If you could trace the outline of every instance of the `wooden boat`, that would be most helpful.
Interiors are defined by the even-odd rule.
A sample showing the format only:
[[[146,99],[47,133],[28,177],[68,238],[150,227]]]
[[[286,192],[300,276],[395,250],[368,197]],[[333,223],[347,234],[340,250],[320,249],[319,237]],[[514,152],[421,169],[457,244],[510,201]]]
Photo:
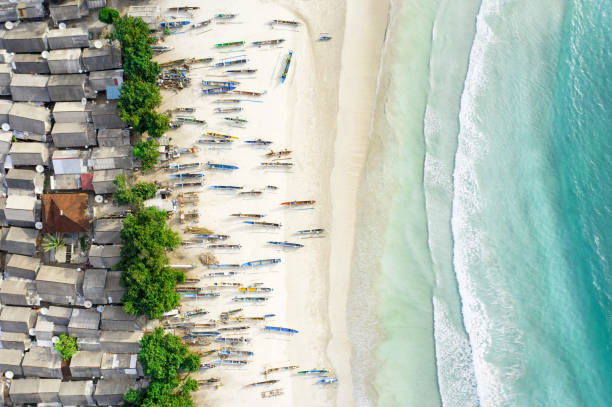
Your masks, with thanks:
[[[169,46],[157,45],[152,45],[151,48],[154,53],[162,53],[167,52],[173,50],[173,47]]]
[[[178,197],[177,201],[178,199],[179,204],[183,205],[186,204],[195,204],[199,203],[199,196],[195,195],[192,196]]]
[[[168,110],[168,112],[173,113],[179,112],[180,113],[194,113],[196,110],[196,108],[190,107],[178,107]]]
[[[332,37],[327,33],[321,33],[319,39],[319,41],[328,41],[332,39]]]
[[[219,342],[234,343],[246,343],[250,342],[250,338],[244,337],[217,337],[216,336],[215,341]]]
[[[257,71],[257,69],[234,69],[232,70],[228,70],[224,71],[227,73],[234,74],[249,74],[256,73]]]
[[[227,81],[208,81],[202,80],[201,82],[203,86],[236,86],[240,83],[239,82]]]
[[[224,240],[229,239],[230,236],[228,235],[216,234],[202,233],[204,234],[197,233],[196,236],[197,237],[206,239],[211,240]]]
[[[183,124],[177,121],[170,121],[169,124],[169,128],[172,129],[180,128],[182,125]]]
[[[234,326],[236,327],[230,327],[220,328],[217,330],[221,332],[236,331],[240,331],[250,329],[250,326]]]
[[[207,248],[212,249],[240,249],[242,245],[238,244],[210,244],[212,245],[208,245]]]
[[[190,21],[186,20],[172,20],[168,21],[164,21],[159,24],[162,29],[167,28],[179,28],[190,24]]]
[[[198,139],[198,143],[205,144],[230,144],[234,141],[231,139]]]
[[[208,312],[201,309],[196,309],[196,310],[185,312],[180,314],[180,317],[185,318],[190,318],[202,316],[208,314]]]
[[[236,88],[232,86],[222,86],[224,87],[220,87],[207,89],[202,90],[203,94],[220,94],[227,93],[232,90]]]
[[[214,45],[214,47],[219,48],[229,47],[236,46],[241,46],[245,44],[245,41],[234,41],[232,42],[222,43],[218,43]]]
[[[184,123],[199,124],[206,124],[206,121],[204,120],[194,118],[190,117],[175,117],[176,121]]]
[[[266,216],[263,214],[259,214],[241,213],[237,213],[229,215],[234,217],[251,218],[262,218]]]
[[[322,228],[318,228],[316,229],[312,229],[300,230],[295,233],[299,234],[304,235],[321,234],[326,232],[326,230]]]
[[[220,383],[220,378],[213,377],[208,379],[198,380],[198,385],[210,385]]]
[[[205,135],[209,137],[219,138],[228,139],[232,139],[234,140],[239,138],[235,136],[233,136],[228,135],[212,132],[206,132]]]
[[[238,14],[227,14],[221,13],[223,14],[218,14],[213,18],[219,19],[226,20],[235,18]]]
[[[232,93],[237,94],[245,95],[250,96],[261,96],[265,94],[265,92],[243,91],[245,90],[232,90]]]
[[[237,309],[234,309],[227,311],[221,313],[220,316],[223,319],[227,319],[229,316],[240,312],[244,310],[241,308]]]
[[[215,163],[211,163],[210,161],[206,163],[209,169],[228,170],[235,170],[239,169],[239,167],[234,165],[223,164]]]
[[[299,26],[300,24],[301,23],[296,21],[284,20],[276,19],[272,21],[272,24],[281,25]]]
[[[266,153],[266,156],[271,157],[280,157],[288,155],[292,153],[292,151],[287,149],[283,150],[281,150],[276,152],[272,150],[270,152]]]
[[[204,178],[206,174],[200,173],[179,173],[177,174],[168,174],[168,177],[173,178],[183,179],[198,178]]]
[[[246,119],[244,119],[237,117],[224,117],[224,120],[231,121],[238,124],[244,124],[248,122]]]
[[[280,332],[285,333],[294,334],[300,332],[294,329],[281,327],[271,326],[265,326],[264,329],[266,331]]]
[[[226,272],[218,272],[210,273],[206,274],[206,277],[219,277],[234,276],[238,274],[238,273],[233,271],[230,271]]]
[[[244,188],[240,186],[224,185],[210,185],[209,187],[210,189],[227,190],[240,190]]]
[[[241,99],[218,99],[213,102],[215,103],[240,103],[241,101]]]
[[[214,64],[215,67],[220,67],[229,66],[247,63],[250,60],[246,58],[242,58],[240,59],[232,60],[219,62]]]
[[[246,351],[238,350],[231,348],[224,348],[220,350],[219,349],[218,354],[221,356],[252,356],[255,354],[254,353],[250,351]]]
[[[215,331],[194,331],[196,332],[191,332],[182,338],[189,339],[197,337],[212,337],[220,335],[220,333]]]
[[[251,383],[245,386],[246,387],[254,387],[258,386],[274,384],[280,381],[278,380],[274,379],[272,380],[268,380],[259,382]]]
[[[231,299],[236,302],[264,302],[268,300],[268,298],[266,297],[235,297]]]
[[[320,374],[324,374],[329,373],[329,370],[323,369],[313,369],[309,370],[306,370],[297,372],[297,374],[302,375]]]
[[[248,191],[245,191],[239,192],[239,195],[261,195],[262,193],[262,191],[256,190],[252,190]]]
[[[272,39],[274,40],[270,40],[256,41],[251,43],[254,45],[260,47],[264,45],[276,45],[281,43],[285,41],[285,39]]]
[[[186,187],[203,186],[205,182],[201,181],[192,181],[190,182],[183,182],[175,183],[174,186],[177,187]]]
[[[285,62],[285,66],[281,75],[281,83],[285,83],[284,82],[286,79],[290,65],[292,57],[293,51],[289,51],[289,53],[287,57]]]
[[[242,286],[242,284],[235,282],[216,282],[212,284],[217,287],[238,287]]]
[[[209,268],[222,268],[227,269],[236,268],[240,268],[240,264],[219,264],[215,265],[208,265]]]
[[[264,398],[269,398],[279,396],[284,394],[284,393],[283,389],[279,388],[280,389],[276,389],[264,391],[261,392],[261,397]]]
[[[267,184],[266,189],[274,190],[278,190],[278,187],[272,185],[268,185]]]
[[[186,278],[185,281],[186,284],[195,284],[199,282],[200,281],[199,279],[191,278]]]
[[[238,365],[240,366],[245,365],[249,362],[248,361],[242,360],[234,360],[224,359],[220,359],[213,362],[216,364],[221,364]]]
[[[323,378],[317,381],[317,384],[326,384],[337,383],[338,381],[339,380],[335,377],[329,377],[327,378]]]
[[[209,229],[202,227],[193,226],[189,226],[184,229],[186,233],[201,234],[213,234],[214,232]]]
[[[272,288],[264,287],[241,287],[237,289],[240,292],[270,292],[274,290]]]
[[[190,28],[192,29],[196,29],[208,26],[211,23],[212,19],[208,19],[197,23],[192,24]]]
[[[264,167],[290,167],[294,166],[294,164],[290,162],[262,162],[260,165]]]
[[[269,141],[261,139],[257,139],[253,140],[247,140],[244,142],[248,144],[263,145],[269,145],[273,143],[272,141]]]
[[[297,206],[312,205],[316,203],[316,201],[314,200],[304,200],[302,201],[290,201],[281,203],[282,206]]]
[[[190,162],[188,163],[171,163],[164,167],[167,169],[174,170],[192,169],[195,168],[199,168],[200,164],[199,162]]]
[[[178,7],[172,7],[168,8],[169,11],[176,12],[182,12],[199,10],[200,8],[201,7],[193,6],[182,6]]]
[[[248,221],[243,221],[243,223],[259,226],[270,227],[280,228],[282,226],[280,223],[268,222]]]
[[[217,367],[213,364],[209,363],[205,363],[205,364],[200,365],[199,370],[206,370]]]
[[[268,375],[268,374],[280,371],[285,371],[294,370],[298,368],[298,366],[292,365],[288,366],[285,366],[273,368],[269,368],[263,371],[263,375]]]
[[[189,339],[182,338],[181,342],[188,345],[203,346],[207,346],[211,344],[211,340],[204,338],[206,337],[199,337],[195,338],[187,338]]]
[[[274,258],[270,259],[264,259],[251,261],[241,264],[240,267],[254,267],[267,265],[276,264],[281,262],[281,258]]]
[[[232,107],[230,108],[215,108],[214,111],[216,113],[228,113],[239,112],[243,110],[243,108],[241,107]]]
[[[284,247],[295,248],[301,248],[305,246],[303,244],[295,243],[284,241],[268,241],[268,244],[270,244]]]

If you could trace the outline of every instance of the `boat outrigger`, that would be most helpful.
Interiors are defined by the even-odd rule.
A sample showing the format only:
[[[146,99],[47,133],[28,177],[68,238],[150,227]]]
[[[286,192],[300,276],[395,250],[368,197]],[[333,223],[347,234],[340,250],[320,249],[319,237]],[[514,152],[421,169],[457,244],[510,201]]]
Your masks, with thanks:
[[[264,192],[257,190],[248,190],[250,191],[245,191],[239,192],[239,195],[250,195],[255,196],[260,195]]]
[[[301,248],[305,246],[303,244],[295,243],[284,241],[268,241],[268,244],[270,244],[284,247],[297,248]]]
[[[237,94],[245,95],[250,96],[261,96],[265,94],[265,92],[246,91],[242,90],[233,90],[232,93]]]
[[[169,174],[167,175],[171,178],[187,179],[192,178],[201,178],[205,177],[205,174],[201,173],[181,173],[177,174]]]
[[[198,143],[205,144],[230,144],[234,141],[230,139],[198,139]]]
[[[304,200],[302,201],[290,201],[281,203],[282,206],[299,206],[312,205],[316,203],[316,201],[314,200]]]
[[[188,169],[199,168],[200,164],[199,162],[193,162],[189,163],[174,163],[168,164],[165,168],[172,170],[181,170]]]
[[[201,124],[206,124],[206,121],[201,119],[197,119],[190,117],[179,117],[181,116],[177,117],[176,116],[175,120],[182,123]]]
[[[240,249],[242,245],[238,244],[211,244],[206,246],[208,247],[206,248],[213,249]]]
[[[329,373],[329,370],[325,369],[312,369],[310,370],[298,371],[297,374],[302,375],[308,375],[321,374],[325,374]]]
[[[209,169],[229,170],[236,170],[240,168],[238,166],[225,164],[211,163],[210,161],[206,163]]]
[[[269,368],[263,371],[263,375],[268,375],[268,374],[280,371],[285,371],[294,370],[298,368],[298,366],[292,365],[288,366],[285,366],[273,368]]]
[[[293,51],[289,51],[289,53],[285,62],[285,66],[281,75],[281,84],[282,82],[283,84],[286,79],[290,65],[292,57]]]
[[[213,102],[215,103],[229,103],[227,104],[234,103],[239,103],[243,100],[239,99],[218,99]]]
[[[175,112],[184,113],[194,113],[196,110],[196,108],[190,107],[178,107],[168,110],[169,113],[177,113]]]
[[[217,342],[236,343],[246,343],[250,342],[250,338],[242,337],[216,337],[215,340]]]
[[[227,20],[235,18],[238,14],[226,14],[222,13],[220,14],[216,14],[214,18],[218,19]]]
[[[248,122],[248,120],[237,117],[224,117],[224,120],[231,121],[238,124],[244,124]]]
[[[229,239],[230,236],[228,235],[216,234],[201,234],[199,233],[194,235],[197,237],[202,238],[210,240],[224,240]]]

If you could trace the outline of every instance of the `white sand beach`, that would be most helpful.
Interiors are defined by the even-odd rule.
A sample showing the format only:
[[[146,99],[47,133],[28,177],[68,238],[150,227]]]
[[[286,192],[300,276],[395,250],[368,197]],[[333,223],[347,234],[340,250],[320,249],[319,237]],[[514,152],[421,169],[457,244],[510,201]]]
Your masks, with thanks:
[[[250,63],[235,68],[256,68],[256,74],[227,76],[226,69],[194,64],[190,72],[191,86],[180,91],[162,90],[162,111],[178,107],[197,107],[193,116],[208,121],[206,126],[188,124],[167,133],[178,147],[200,146],[198,155],[181,157],[177,162],[212,162],[239,166],[235,172],[206,170],[206,185],[199,189],[199,221],[180,224],[176,216],[170,225],[185,238],[191,237],[183,232],[185,226],[201,226],[232,237],[226,242],[243,245],[240,250],[216,250],[215,254],[221,264],[242,263],[256,259],[282,258],[281,264],[242,271],[237,276],[209,278],[204,276],[212,271],[201,265],[187,276],[201,279],[198,285],[208,286],[218,282],[258,283],[274,289],[262,305],[234,303],[231,298],[242,295],[234,287],[219,288],[222,297],[184,301],[184,308],[204,308],[210,313],[199,320],[217,319],[221,312],[242,307],[242,316],[276,315],[265,324],[296,329],[300,332],[292,336],[263,332],[263,323],[250,323],[251,327],[242,334],[252,340],[240,348],[255,352],[245,367],[218,367],[194,374],[197,379],[220,377],[223,384],[219,389],[201,388],[194,396],[198,405],[250,406],[348,406],[357,404],[353,398],[346,305],[349,286],[357,188],[364,164],[376,91],[378,70],[388,12],[386,2],[369,0],[325,2],[321,1],[235,1],[208,3],[188,18],[193,22],[203,21],[218,13],[237,13],[237,17],[225,24],[214,20],[209,26],[166,37],[165,44],[175,48],[155,58],[158,62],[187,58],[248,58]],[[240,82],[239,89],[266,93],[262,97],[202,95],[201,80],[235,80]],[[263,376],[263,369],[296,364],[302,370],[320,368],[329,369],[340,382],[330,385],[316,385],[317,379],[285,371]],[[262,169],[260,163],[267,161],[265,153],[271,149],[276,150],[292,149],[293,169]],[[238,137],[231,148],[218,148],[196,143],[206,130]],[[238,212],[267,214],[263,221],[282,223],[281,229],[262,229],[229,215]],[[208,249],[183,248],[170,255],[174,264],[200,264],[197,257]],[[236,185],[264,191],[261,196],[251,197],[210,189],[208,185]],[[234,115],[213,113],[214,108],[230,106],[213,102],[219,98],[242,98],[240,105],[244,110]],[[312,209],[288,209],[279,203],[294,200],[317,200]],[[302,239],[295,231],[312,228],[327,228],[325,237]],[[284,240],[303,244],[304,248],[279,250],[266,242]],[[274,18],[301,21],[297,29],[269,25]],[[247,46],[240,48],[215,49],[214,43],[246,40]],[[243,141],[258,138],[274,141],[270,148],[256,148]],[[244,127],[229,127],[225,116],[238,116],[249,121]],[[251,46],[252,41],[285,38],[280,46]],[[280,76],[290,49],[293,55],[286,82],[281,85]],[[273,398],[261,398],[261,391],[283,388],[284,395]],[[280,382],[267,386],[244,388],[246,384],[273,379]],[[330,42],[316,41],[323,31],[334,37]],[[179,5],[176,1],[161,1],[161,9]],[[160,171],[154,177],[160,181],[168,181],[166,174]],[[219,357],[211,355],[202,360],[210,364]],[[205,350],[223,347],[214,341]],[[183,210],[193,210],[196,206],[184,205]],[[269,184],[279,188],[271,191]]]

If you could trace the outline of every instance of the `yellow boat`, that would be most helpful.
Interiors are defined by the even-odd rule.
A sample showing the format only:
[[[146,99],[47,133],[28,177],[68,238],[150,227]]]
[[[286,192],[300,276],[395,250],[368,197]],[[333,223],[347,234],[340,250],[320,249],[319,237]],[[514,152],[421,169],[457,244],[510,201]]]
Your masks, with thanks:
[[[210,132],[206,132],[205,135],[211,137],[226,139],[238,139],[238,137],[234,136],[227,135],[218,133]]]

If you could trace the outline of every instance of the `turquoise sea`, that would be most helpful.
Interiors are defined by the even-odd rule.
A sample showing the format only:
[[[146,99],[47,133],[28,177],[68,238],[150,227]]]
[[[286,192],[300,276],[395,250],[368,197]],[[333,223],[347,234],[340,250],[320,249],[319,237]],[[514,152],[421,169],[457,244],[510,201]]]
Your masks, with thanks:
[[[361,186],[351,296],[349,300],[354,388],[358,406],[612,406],[612,128],[612,0],[394,0],[392,4],[379,83],[379,97],[372,130],[368,160]]]

